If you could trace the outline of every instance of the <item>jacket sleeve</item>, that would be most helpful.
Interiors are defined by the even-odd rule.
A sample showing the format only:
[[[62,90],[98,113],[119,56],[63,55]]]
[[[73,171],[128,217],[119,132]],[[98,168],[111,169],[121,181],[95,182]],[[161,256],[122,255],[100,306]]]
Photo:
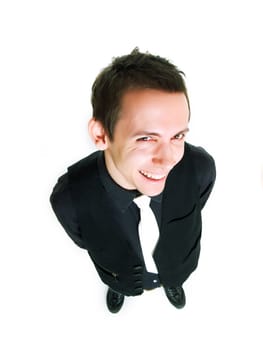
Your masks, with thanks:
[[[85,248],[81,234],[76,215],[72,202],[69,189],[68,182],[68,174],[66,173],[59,178],[57,183],[54,188],[50,197],[50,202],[53,210],[58,220],[66,232],[75,243],[81,248]]]
[[[197,151],[198,155],[196,158],[196,165],[197,175],[199,187],[200,198],[201,210],[204,207],[209,197],[214,186],[214,185],[216,178],[216,169],[215,162],[212,156],[208,153],[201,147],[197,147]]]

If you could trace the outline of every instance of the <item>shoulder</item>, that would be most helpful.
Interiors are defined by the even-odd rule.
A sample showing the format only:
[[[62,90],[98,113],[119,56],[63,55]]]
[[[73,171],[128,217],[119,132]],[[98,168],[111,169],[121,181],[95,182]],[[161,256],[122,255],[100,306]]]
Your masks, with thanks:
[[[196,171],[199,172],[215,171],[215,162],[214,158],[202,147],[198,146],[191,145],[193,144],[186,143],[186,147],[185,151],[188,152],[190,157],[194,164]]]
[[[53,207],[64,206],[71,206],[71,200],[70,187],[72,179],[78,176],[82,176],[83,178],[83,173],[87,173],[94,163],[97,163],[96,160],[98,156],[99,152],[95,152],[90,155],[86,157],[79,160],[68,167],[68,171],[59,177],[54,187],[50,197],[50,201]]]
[[[100,155],[101,155],[101,151],[97,151],[83,158],[72,164],[68,167],[68,172],[71,172],[80,170],[84,168],[87,168],[97,165],[97,160]]]
[[[204,148],[200,146],[195,146],[191,144],[187,143],[185,145],[186,149],[189,153],[193,160],[197,162],[210,163],[214,163],[214,159],[213,158]]]
[[[216,167],[214,158],[202,147],[194,146],[190,144],[186,144],[186,151],[188,151],[194,165],[195,171],[196,176],[199,187],[201,194],[207,189],[212,189],[216,179]]]
[[[102,153],[101,151],[97,151],[82,159],[68,167],[68,181],[70,190],[72,194],[77,193],[77,192],[81,194],[84,188],[86,190],[89,189],[92,193],[94,189],[94,185],[97,185],[100,181],[99,170],[99,166],[98,164],[101,157]]]
[[[64,174],[58,178],[57,182],[54,187],[50,197],[50,200],[52,204],[58,200],[64,201],[62,200],[67,196],[68,188],[68,174],[66,173]]]

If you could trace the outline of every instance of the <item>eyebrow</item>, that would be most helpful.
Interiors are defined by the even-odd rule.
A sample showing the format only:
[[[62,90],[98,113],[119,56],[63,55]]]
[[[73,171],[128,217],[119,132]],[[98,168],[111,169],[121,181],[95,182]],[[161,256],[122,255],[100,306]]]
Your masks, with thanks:
[[[144,135],[149,136],[149,135],[156,136],[160,137],[162,135],[160,134],[155,132],[145,131],[138,131],[140,132],[136,132],[133,136],[134,137],[136,137]],[[186,128],[176,133],[174,136],[184,133],[188,132],[189,130],[189,128]]]

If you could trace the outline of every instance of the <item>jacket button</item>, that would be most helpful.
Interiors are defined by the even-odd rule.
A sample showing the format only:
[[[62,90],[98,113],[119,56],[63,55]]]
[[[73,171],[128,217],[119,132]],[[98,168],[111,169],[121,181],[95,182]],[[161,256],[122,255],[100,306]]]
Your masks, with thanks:
[[[143,269],[141,265],[136,265],[138,266],[134,266],[133,269],[133,270],[137,272],[142,271],[142,269]]]
[[[142,281],[141,280],[137,280],[133,283],[137,286],[141,286],[142,288]]]
[[[133,274],[134,278],[141,278],[142,274],[143,273],[135,273]]]

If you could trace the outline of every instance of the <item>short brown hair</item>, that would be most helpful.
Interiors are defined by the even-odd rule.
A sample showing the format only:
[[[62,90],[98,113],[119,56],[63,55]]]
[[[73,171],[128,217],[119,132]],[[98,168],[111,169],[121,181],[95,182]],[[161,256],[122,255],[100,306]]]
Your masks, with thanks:
[[[113,59],[111,64],[102,70],[95,80],[92,87],[92,95],[91,99],[93,110],[93,116],[96,120],[100,121],[104,128],[110,139],[113,140],[114,128],[118,119],[121,106],[121,101],[124,94],[130,90],[149,88],[171,92],[181,92],[185,94],[190,112],[190,106],[187,91],[183,77],[184,73],[166,59],[149,53],[140,53],[137,47],[130,54],[119,57]]]

